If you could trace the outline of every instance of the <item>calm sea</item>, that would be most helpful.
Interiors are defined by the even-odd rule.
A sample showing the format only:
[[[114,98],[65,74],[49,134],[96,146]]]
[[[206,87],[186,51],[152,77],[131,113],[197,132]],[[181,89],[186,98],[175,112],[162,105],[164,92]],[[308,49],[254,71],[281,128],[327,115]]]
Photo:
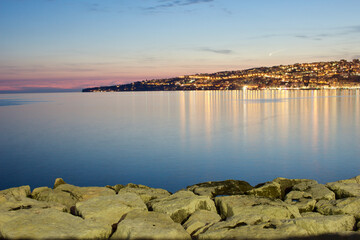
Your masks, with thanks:
[[[0,189],[29,184],[32,188],[42,186],[52,186],[55,178],[60,177],[72,184],[82,186],[98,186],[133,183],[164,188],[172,192],[198,182],[231,179],[245,180],[254,185],[280,176],[291,178],[307,178],[314,179],[322,183],[352,177],[360,174],[360,90],[288,91],[263,91],[134,92],[110,93],[63,93],[41,94],[0,94]]]

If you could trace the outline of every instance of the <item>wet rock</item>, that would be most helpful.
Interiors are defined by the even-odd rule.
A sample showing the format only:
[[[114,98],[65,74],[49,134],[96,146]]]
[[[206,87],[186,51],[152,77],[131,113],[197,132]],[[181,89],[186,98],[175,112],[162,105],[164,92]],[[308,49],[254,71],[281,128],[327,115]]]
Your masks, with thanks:
[[[310,184],[317,183],[317,181],[309,179],[290,179],[279,177],[275,179],[271,182],[275,182],[279,184],[280,184],[281,192],[281,198],[284,199],[285,195],[292,190],[292,187],[297,184],[302,183],[306,183]]]
[[[293,188],[293,190],[296,190],[305,192],[311,194],[312,198],[316,200],[316,201],[323,200],[334,200],[335,198],[335,193],[328,189],[325,185],[316,183],[302,182],[303,183],[296,184]]]
[[[156,212],[146,212],[135,210],[126,214],[117,226],[117,229],[111,237],[111,239],[191,239],[190,235],[184,230],[180,224],[174,222],[167,214]]]
[[[265,197],[273,199],[280,198],[281,198],[281,185],[275,182],[268,182],[270,183],[265,183],[265,184],[259,187],[253,189],[246,192],[246,194],[262,197]]]
[[[285,200],[284,202],[295,206],[298,208],[300,213],[307,212],[311,212],[314,210],[316,202],[316,200],[312,199],[312,195],[308,193],[299,191],[292,191],[286,195]]]
[[[327,183],[326,186],[336,194],[336,198],[341,198],[356,197],[360,197],[360,184],[356,183],[348,182],[334,182],[332,183]]]
[[[284,219],[288,218],[301,217],[301,216],[297,207],[286,203],[278,199],[276,200],[272,200],[268,198],[258,197],[253,196],[249,195],[234,195],[236,196],[216,197],[215,200],[216,205],[220,211],[221,217],[224,219],[237,215],[247,216],[252,215],[256,215],[269,217],[271,219]]]
[[[202,210],[198,210],[192,214],[189,218],[183,225],[184,229],[191,235],[194,237],[203,232],[208,228],[215,223],[220,221],[221,217],[216,213],[211,211]]]
[[[151,188],[143,185],[139,185],[130,183],[123,188],[118,191],[118,194],[129,193],[134,193],[140,196],[140,197],[146,204],[150,201],[155,199],[159,199],[164,198],[170,196],[170,194],[167,190],[156,188]]]
[[[176,223],[181,223],[189,217],[193,213],[197,210],[205,210],[212,211],[216,212],[216,208],[214,203],[209,197],[205,196],[196,196],[193,192],[187,191],[179,191],[171,196],[150,202],[150,206],[152,207],[153,211],[165,213],[169,215]]]
[[[190,186],[187,187],[187,190],[192,191],[196,194],[202,196],[208,196],[211,198],[215,197],[219,195],[239,195],[243,194],[249,190],[253,188],[250,184],[244,181],[236,180],[227,180],[223,181],[213,181],[201,183]]]
[[[316,203],[316,210],[322,214],[325,215],[329,215],[348,214],[354,216],[355,218],[359,220],[360,218],[360,197],[350,197],[350,198],[335,200],[328,201],[324,200],[320,200],[320,201]]]
[[[122,216],[131,211],[135,209],[147,211],[147,207],[146,206],[139,196],[133,193],[126,193],[119,195],[105,196],[101,196],[89,199],[88,200],[76,203],[76,213],[85,219],[109,226],[110,227],[115,224],[120,220]]]
[[[67,213],[52,209],[35,209],[29,210],[21,209],[23,210],[16,211],[0,212],[0,230],[2,237],[10,239],[58,239],[62,238],[67,239],[84,239],[107,238],[111,235],[111,229],[95,225],[92,223]]]
[[[30,186],[26,185],[27,186],[22,186],[8,189],[0,191],[0,203],[9,200],[17,200],[23,198],[21,197],[26,197],[31,195]]]
[[[36,199],[36,200],[48,202],[53,203],[57,203],[66,206],[67,210],[70,211],[70,207],[75,206],[75,204],[78,200],[76,197],[69,192],[58,190],[56,189],[54,190],[50,188],[46,187],[41,187],[33,190],[32,194],[32,198]]]

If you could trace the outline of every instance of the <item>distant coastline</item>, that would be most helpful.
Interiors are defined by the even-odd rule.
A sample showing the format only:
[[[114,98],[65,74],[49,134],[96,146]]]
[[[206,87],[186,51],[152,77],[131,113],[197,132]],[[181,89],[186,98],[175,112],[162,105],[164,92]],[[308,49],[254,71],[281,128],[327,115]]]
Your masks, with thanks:
[[[196,90],[311,90],[334,89],[360,89],[360,59],[355,59],[351,61],[344,60],[327,62],[300,63],[289,65],[282,65],[270,67],[262,67],[243,70],[218,72],[209,74],[207,73],[181,76],[173,78],[147,80],[126,84],[119,85],[88,88],[83,89],[82,92],[111,92],[134,91],[173,91]]]

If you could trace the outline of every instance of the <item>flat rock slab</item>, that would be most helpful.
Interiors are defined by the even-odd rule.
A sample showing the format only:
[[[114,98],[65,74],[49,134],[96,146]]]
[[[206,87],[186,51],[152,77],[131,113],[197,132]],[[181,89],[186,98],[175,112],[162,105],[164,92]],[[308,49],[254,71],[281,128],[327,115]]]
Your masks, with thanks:
[[[202,196],[208,196],[211,198],[215,197],[219,195],[238,195],[243,194],[249,190],[253,188],[250,184],[244,181],[238,180],[226,180],[224,181],[213,181],[201,183],[187,187],[187,190],[192,191],[196,194]]]
[[[103,224],[108,226],[112,226],[113,224],[117,224],[121,217],[130,211],[136,209],[144,211],[148,211],[146,206],[139,196],[133,193],[125,193],[120,195],[106,196],[101,196],[90,199],[86,201],[78,202],[76,205],[76,210],[77,214],[83,217],[84,219],[94,221],[100,224]]]
[[[334,200],[335,198],[335,193],[325,186],[326,185],[315,183],[307,182],[304,182],[297,184],[293,187],[293,191],[294,190],[305,192],[311,195],[311,198],[317,200],[315,201],[324,200]]]
[[[224,219],[231,217],[235,215],[240,215],[244,216],[253,215],[267,216],[271,219],[284,219],[288,218],[301,217],[298,208],[289,204],[287,204],[280,200],[272,200],[267,198],[251,196],[243,195],[237,195],[231,196],[219,197],[215,198],[215,202],[220,211],[221,217]]]
[[[125,216],[117,226],[117,229],[111,237],[111,239],[191,239],[190,235],[188,234],[180,224],[174,222],[167,214],[156,212],[146,212],[135,210],[126,214]]]
[[[118,191],[118,194],[129,193],[134,193],[140,196],[141,199],[146,203],[154,199],[159,199],[167,197],[171,195],[167,190],[156,188],[152,188],[142,185],[132,184],[130,183],[125,186]]]
[[[78,200],[72,194],[68,192],[55,189],[54,191],[53,189],[46,187],[41,187],[33,190],[32,194],[32,198],[41,201],[56,203],[66,206],[67,210],[70,211],[70,208],[75,205]]]
[[[322,214],[325,215],[329,215],[348,214],[353,216],[357,219],[360,219],[360,197],[352,197],[348,198],[329,201],[324,200],[320,200],[320,201],[316,203],[316,210]]]
[[[2,203],[0,205],[0,211],[16,211],[22,209],[43,209],[50,208],[58,210],[63,212],[67,211],[67,209],[64,205],[54,202],[49,202],[37,201],[37,200],[25,197],[21,197],[16,200],[13,199]]]
[[[26,210],[22,210],[7,212],[0,212],[0,233],[4,238],[15,239],[84,239],[107,238],[111,235],[111,229],[95,225],[92,223],[70,214],[51,209],[46,209]]]
[[[105,187],[80,187],[69,184],[62,184],[57,186],[54,190],[66,192],[70,193],[76,200],[77,202],[80,201],[84,201],[90,199],[94,197],[103,196],[109,196],[114,195],[117,193],[115,191],[109,188]]]
[[[201,233],[210,226],[220,221],[221,217],[216,213],[211,211],[202,210],[198,210],[192,214],[189,218],[183,225],[183,226],[188,233],[194,237]]]
[[[18,200],[22,198],[22,197],[26,197],[31,195],[30,186],[26,185],[27,186],[22,186],[8,189],[0,191],[0,203],[9,200]]]
[[[181,223],[197,210],[206,210],[216,212],[216,208],[214,202],[209,197],[205,196],[196,196],[193,192],[187,191],[180,191],[170,196],[150,203],[153,211],[158,212],[167,213],[176,223]]]

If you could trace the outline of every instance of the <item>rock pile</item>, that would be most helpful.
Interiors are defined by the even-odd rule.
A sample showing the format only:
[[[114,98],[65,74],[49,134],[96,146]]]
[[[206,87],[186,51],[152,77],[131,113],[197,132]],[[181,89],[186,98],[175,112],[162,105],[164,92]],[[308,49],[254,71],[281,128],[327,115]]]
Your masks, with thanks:
[[[90,239],[271,239],[319,237],[355,239],[360,238],[360,176],[326,184],[320,184],[314,180],[277,178],[272,181],[252,187],[248,182],[233,180],[201,183],[191,186],[172,194],[165,190],[134,184],[99,187],[80,187],[68,184],[63,179],[55,179],[54,188],[42,187],[31,190],[29,186],[23,186],[0,191],[0,239],[51,239],[55,238]]]

